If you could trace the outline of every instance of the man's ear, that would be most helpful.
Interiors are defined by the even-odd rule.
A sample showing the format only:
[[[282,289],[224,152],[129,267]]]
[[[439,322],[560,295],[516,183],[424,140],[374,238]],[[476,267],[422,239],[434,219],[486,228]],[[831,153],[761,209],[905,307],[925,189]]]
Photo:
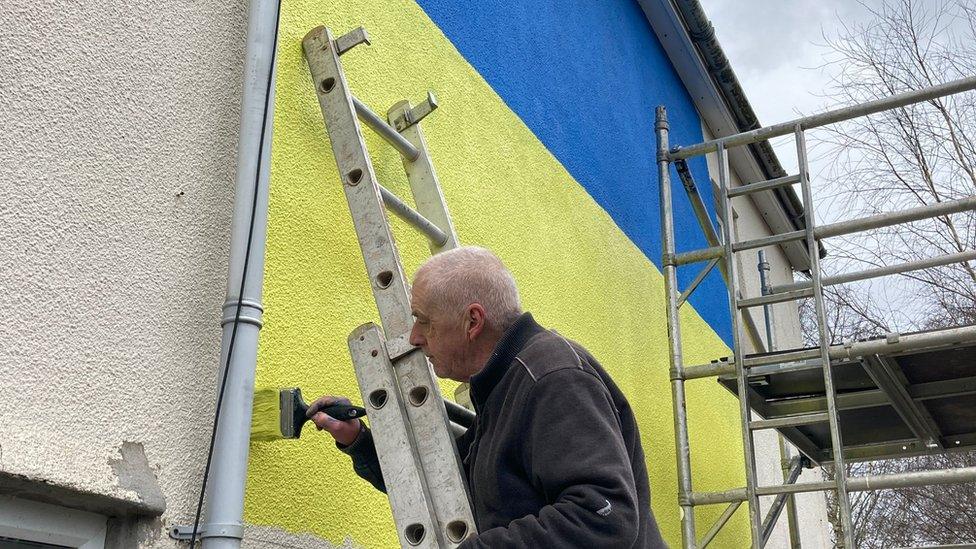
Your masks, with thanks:
[[[467,308],[465,318],[465,331],[466,338],[470,341],[477,339],[486,327],[486,313],[484,307],[478,303],[472,303]]]

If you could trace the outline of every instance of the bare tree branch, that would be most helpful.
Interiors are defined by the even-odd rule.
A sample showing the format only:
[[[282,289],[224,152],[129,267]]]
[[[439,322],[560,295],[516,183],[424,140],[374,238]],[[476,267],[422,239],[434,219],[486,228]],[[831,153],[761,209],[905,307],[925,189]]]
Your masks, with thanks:
[[[976,195],[976,94],[971,92],[882,112],[824,129],[813,143],[820,160],[829,163],[816,187],[817,204],[826,203],[829,211],[818,211],[818,221],[858,217],[949,201]],[[886,0],[879,8],[860,3],[872,16],[867,23],[841,22],[838,35],[823,37],[830,56],[826,67],[832,71],[829,98],[838,105],[864,102],[976,74],[976,0]],[[824,289],[829,343],[870,337],[886,332],[976,324],[976,264],[969,262]],[[976,542],[976,486],[964,485],[912,488],[850,494],[857,548],[881,548]],[[823,266],[826,273],[836,274],[901,263],[976,249],[976,212],[970,211],[829,240]],[[848,475],[856,476],[976,465],[976,453],[935,455],[848,465]],[[806,345],[819,345],[817,320],[810,301],[800,304],[801,322]],[[828,512],[837,532],[837,503],[828,491]]]

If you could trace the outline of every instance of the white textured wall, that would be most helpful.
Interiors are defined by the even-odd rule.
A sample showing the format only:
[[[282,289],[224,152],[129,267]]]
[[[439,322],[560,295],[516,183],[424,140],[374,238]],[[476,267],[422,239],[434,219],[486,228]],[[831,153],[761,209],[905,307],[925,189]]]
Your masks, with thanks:
[[[191,520],[210,428],[219,345],[219,312],[225,285],[242,73],[246,3],[205,0],[52,1],[0,2],[0,128],[0,381],[0,471],[125,499],[165,498],[167,522]],[[134,443],[128,465],[120,465],[125,441]],[[147,456],[140,470],[139,443]],[[163,533],[159,545],[172,546]]]

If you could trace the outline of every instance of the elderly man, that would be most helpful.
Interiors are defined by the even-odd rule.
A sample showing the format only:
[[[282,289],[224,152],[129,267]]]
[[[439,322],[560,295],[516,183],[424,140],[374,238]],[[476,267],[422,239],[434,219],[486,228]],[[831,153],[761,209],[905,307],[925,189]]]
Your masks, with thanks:
[[[480,247],[463,247],[435,255],[418,270],[411,292],[414,321],[410,342],[424,350],[437,376],[470,383],[470,392],[477,414],[475,425],[456,441],[467,477],[479,533],[460,544],[465,548],[537,547],[636,548],[665,547],[651,512],[649,486],[645,461],[635,418],[625,397],[595,359],[584,348],[537,324],[530,313],[522,313],[514,277],[494,254]],[[322,397],[308,410],[314,423],[334,436],[337,446],[352,457],[356,472],[380,490],[385,489],[370,431],[357,420],[340,422],[317,410],[342,398]]]

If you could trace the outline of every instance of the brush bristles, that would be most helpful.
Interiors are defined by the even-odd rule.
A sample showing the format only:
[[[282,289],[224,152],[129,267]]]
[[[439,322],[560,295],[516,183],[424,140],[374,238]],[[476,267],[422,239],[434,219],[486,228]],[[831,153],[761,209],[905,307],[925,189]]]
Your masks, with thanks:
[[[290,439],[299,438],[302,427],[307,419],[304,414],[306,408],[302,400],[300,388],[288,388],[280,390],[280,399],[279,403],[280,415],[280,433],[283,438]]]
[[[250,440],[255,441],[267,441],[278,440],[282,438],[282,432],[279,425],[280,408],[278,391],[273,389],[263,389],[255,391],[254,396]]]

